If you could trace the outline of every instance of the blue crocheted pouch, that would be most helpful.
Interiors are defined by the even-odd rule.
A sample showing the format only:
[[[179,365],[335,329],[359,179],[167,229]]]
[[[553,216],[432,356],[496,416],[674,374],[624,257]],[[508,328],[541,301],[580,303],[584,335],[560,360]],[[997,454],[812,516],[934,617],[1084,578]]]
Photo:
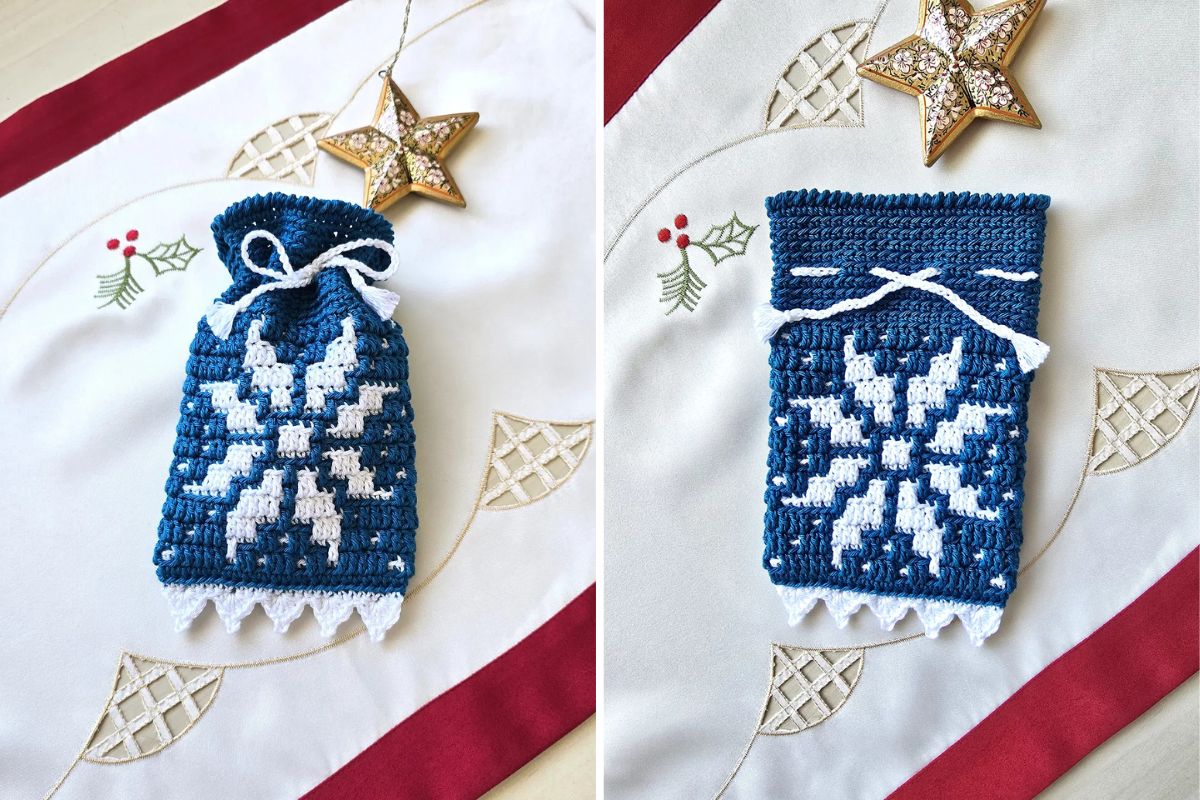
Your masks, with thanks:
[[[413,434],[406,347],[400,327],[390,319],[396,296],[368,282],[388,276],[395,265],[391,227],[382,216],[353,204],[279,194],[255,196],[232,205],[212,223],[218,254],[232,276],[232,285],[199,323],[187,364],[179,421],[154,560],[178,628],[186,627],[211,600],[231,632],[259,603],[282,632],[310,605],[327,636],[356,609],[374,640],[395,623],[412,570],[417,525]]]
[[[1030,195],[870,195],[801,190],[767,199],[774,263],[771,305],[758,312],[759,333],[771,341],[771,422],[764,564],[784,601],[793,625],[822,599],[841,626],[865,603],[888,629],[915,608],[930,637],[958,616],[977,645],[994,632],[1017,579],[1028,400],[1033,371],[1049,350],[1035,338],[1047,197]]]

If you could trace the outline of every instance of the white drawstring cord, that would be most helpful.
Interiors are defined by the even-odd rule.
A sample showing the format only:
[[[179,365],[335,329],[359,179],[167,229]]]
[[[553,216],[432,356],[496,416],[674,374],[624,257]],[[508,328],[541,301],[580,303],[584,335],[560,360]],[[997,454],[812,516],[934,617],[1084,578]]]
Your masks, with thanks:
[[[352,284],[369,306],[383,319],[390,319],[399,300],[398,295],[385,289],[368,285],[365,276],[377,281],[386,279],[396,272],[398,264],[396,251],[390,243],[379,239],[360,239],[338,245],[322,253],[301,269],[294,270],[284,246],[276,236],[266,230],[255,230],[245,234],[240,247],[242,259],[248,269],[269,279],[246,294],[234,303],[215,302],[205,316],[214,334],[222,339],[227,338],[237,314],[245,310],[260,296],[271,291],[299,288],[310,284],[325,267],[340,267],[346,270]],[[278,272],[256,264],[250,256],[249,244],[258,239],[263,239],[271,243],[278,255],[282,271]],[[363,262],[342,254],[363,247],[373,247],[386,253],[391,261],[384,270],[374,270]]]
[[[823,309],[810,309],[798,308],[781,311],[768,304],[759,307],[754,314],[755,328],[764,341],[769,341],[784,324],[807,319],[827,319],[847,311],[866,309],[901,288],[912,288],[931,293],[947,300],[983,329],[1012,343],[1016,351],[1018,363],[1023,372],[1028,372],[1041,364],[1049,354],[1049,346],[1037,339],[990,320],[952,290],[927,279],[939,274],[936,268],[925,268],[911,275],[906,275],[878,267],[868,270],[871,274],[889,281],[864,297],[847,299]]]

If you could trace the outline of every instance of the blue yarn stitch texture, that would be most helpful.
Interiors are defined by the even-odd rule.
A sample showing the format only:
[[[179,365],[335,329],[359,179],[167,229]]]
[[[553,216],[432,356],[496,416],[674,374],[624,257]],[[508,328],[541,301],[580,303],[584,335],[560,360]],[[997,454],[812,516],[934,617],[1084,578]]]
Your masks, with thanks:
[[[1020,544],[1028,400],[1033,372],[1021,373],[1012,344],[978,327],[944,299],[916,289],[903,288],[868,308],[785,325],[773,340],[770,357],[772,393],[763,562],[774,584],[796,587],[827,587],[858,592],[1003,606],[1016,584]],[[776,309],[821,308],[869,294],[887,281],[867,272],[876,266],[908,275],[928,266],[940,270],[931,280],[951,289],[990,319],[1035,337],[1047,198],[1039,195],[867,195],[809,190],[783,193],[767,199],[774,264],[771,303]],[[929,373],[932,358],[952,352],[956,338],[962,341],[958,384],[947,392],[944,408],[929,408],[924,425],[908,425],[907,388],[914,378]],[[913,535],[896,528],[897,498],[900,481],[915,482],[917,500],[934,507],[935,522],[943,535],[939,574],[931,573],[931,559],[916,552]],[[835,566],[831,530],[852,498],[865,495],[872,479],[887,483],[882,524],[861,532],[861,547],[843,549],[840,566]],[[876,422],[871,408],[855,401],[855,388],[846,381],[847,336],[855,352],[869,357],[877,374],[891,380],[896,399],[891,423]],[[946,454],[928,449],[940,421],[953,420],[964,403],[1011,408],[1010,414],[988,415],[984,432],[966,436],[961,452]],[[828,474],[832,458],[866,458],[855,484],[837,487],[832,505],[808,507],[783,501],[803,495],[812,478]],[[788,403],[791,398],[838,397],[840,411],[859,423],[866,445],[834,445],[830,428],[813,424],[811,409]],[[978,488],[979,507],[997,512],[994,520],[952,513],[947,496],[931,488],[931,463],[957,466],[962,485]],[[912,457],[905,468],[884,467],[881,452],[885,439],[904,439]],[[1039,273],[1039,279],[1019,282],[975,274],[983,268]],[[795,267],[835,267],[838,274],[816,277],[791,275]]]
[[[362,300],[343,269],[328,268],[306,287],[264,293],[236,318],[228,339],[217,338],[202,317],[191,346],[164,506],[153,560],[163,584],[209,584],[274,590],[404,592],[412,572],[417,522],[411,397],[408,385],[407,349],[399,324],[381,318]],[[246,233],[260,228],[278,236],[297,270],[336,244],[367,237],[392,241],[392,226],[379,214],[349,203],[275,193],[250,197],[231,206],[211,224],[219,255],[234,281],[220,299],[231,304],[264,280],[243,264],[239,248]],[[226,520],[244,489],[260,486],[266,469],[282,470],[285,490],[277,521],[259,525],[256,541],[240,543],[232,563],[226,559]],[[340,552],[335,564],[328,563],[326,546],[310,541],[312,525],[293,521],[299,469],[317,470],[319,489],[332,491],[341,519]],[[328,344],[343,333],[343,319],[353,320],[358,365],[346,377],[346,391],[328,392],[323,409],[306,409],[305,367],[324,358]],[[290,408],[272,408],[269,392],[251,387],[251,373],[243,368],[248,328],[261,319],[261,338],[274,346],[280,363],[294,365]],[[208,496],[186,491],[184,486],[201,483],[211,466],[223,461],[230,446],[238,443],[263,445],[265,452],[254,461],[249,475],[235,477],[224,496]],[[338,421],[338,405],[356,402],[364,384],[388,384],[397,390],[384,396],[382,413],[367,416],[361,437],[333,438],[325,432]],[[361,449],[361,465],[374,473],[376,485],[391,492],[388,498],[349,498],[346,481],[332,476],[326,450]],[[254,404],[263,433],[231,431],[202,383],[236,381],[238,398]],[[304,457],[285,457],[278,452],[278,428],[286,423],[312,426],[312,448]],[[258,239],[250,247],[255,263],[280,271],[279,258],[267,242]],[[388,256],[372,247],[346,253],[378,270],[387,267]],[[399,556],[405,567],[388,567]]]

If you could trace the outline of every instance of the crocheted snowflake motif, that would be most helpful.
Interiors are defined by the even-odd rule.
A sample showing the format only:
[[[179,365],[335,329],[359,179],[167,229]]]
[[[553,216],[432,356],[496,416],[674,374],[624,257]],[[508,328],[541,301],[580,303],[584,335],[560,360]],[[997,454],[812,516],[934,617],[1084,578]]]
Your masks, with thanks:
[[[933,356],[927,373],[909,376],[877,374],[872,356],[855,351],[853,336],[846,336],[844,347],[844,385],[861,413],[844,413],[842,393],[788,399],[790,407],[805,410],[814,429],[827,429],[831,455],[826,471],[809,477],[803,494],[781,497],[783,505],[824,511],[813,525],[823,525],[830,511],[840,509],[831,524],[832,566],[841,569],[843,551],[860,549],[864,532],[893,527],[895,531],[912,536],[912,551],[929,560],[929,573],[939,575],[944,530],[953,516],[997,521],[1002,510],[981,504],[979,487],[962,483],[962,455],[967,437],[987,433],[990,419],[1011,416],[1012,406],[956,401],[962,361],[962,338],[954,338],[950,352]],[[931,503],[920,500],[923,475],[927,475]]]
[[[324,415],[329,395],[344,397],[350,386],[347,377],[358,367],[357,340],[352,317],[341,322],[341,334],[327,345],[324,359],[307,365],[304,371],[305,396],[302,405],[293,394],[295,365],[279,361],[275,347],[261,337],[262,320],[254,320],[248,329],[243,371],[250,374],[250,392],[269,394],[270,420],[261,421],[258,403],[240,397],[238,380],[203,383],[199,388],[210,396],[213,408],[225,418],[227,430],[238,439],[229,445],[223,461],[210,465],[200,483],[183,486],[185,494],[227,497],[236,479],[251,476],[256,461],[272,454],[280,462],[263,470],[259,484],[242,488],[225,519],[226,559],[234,562],[239,544],[256,542],[260,528],[278,521],[284,503],[286,464],[296,464],[293,523],[311,526],[311,541],[327,547],[328,563],[337,564],[343,516],[335,503],[335,492],[323,487],[317,460],[328,461],[330,478],[345,482],[347,498],[387,500],[393,496],[393,489],[376,487],[374,471],[362,466],[360,448],[319,449],[316,445],[313,422]],[[324,426],[324,435],[340,440],[362,437],[366,417],[382,413],[385,396],[399,391],[395,385],[364,383],[358,385],[358,396],[336,406],[336,423]]]

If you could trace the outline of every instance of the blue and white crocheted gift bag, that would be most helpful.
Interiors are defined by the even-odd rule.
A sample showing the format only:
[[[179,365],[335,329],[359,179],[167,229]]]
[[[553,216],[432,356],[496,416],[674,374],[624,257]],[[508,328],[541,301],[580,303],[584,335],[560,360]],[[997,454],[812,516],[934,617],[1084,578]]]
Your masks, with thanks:
[[[390,319],[397,296],[368,282],[388,277],[396,267],[391,226],[378,213],[344,202],[269,193],[237,202],[214,220],[212,227],[218,253],[234,281],[199,323],[187,363],[180,417],[154,560],[178,628],[184,628],[212,601],[231,632],[259,603],[282,632],[310,605],[326,636],[356,609],[374,640],[396,622],[413,566],[416,513],[414,447],[406,348],[400,327]]]
[[[771,305],[758,313],[759,332],[771,342],[771,422],[764,564],[786,605],[793,625],[822,599],[841,626],[865,603],[888,629],[914,609],[931,637],[957,616],[977,645],[994,632],[1017,579],[1028,400],[1033,371],[1049,350],[1035,338],[1047,197],[1023,195],[865,195],[801,190],[767,199],[774,265]]]

